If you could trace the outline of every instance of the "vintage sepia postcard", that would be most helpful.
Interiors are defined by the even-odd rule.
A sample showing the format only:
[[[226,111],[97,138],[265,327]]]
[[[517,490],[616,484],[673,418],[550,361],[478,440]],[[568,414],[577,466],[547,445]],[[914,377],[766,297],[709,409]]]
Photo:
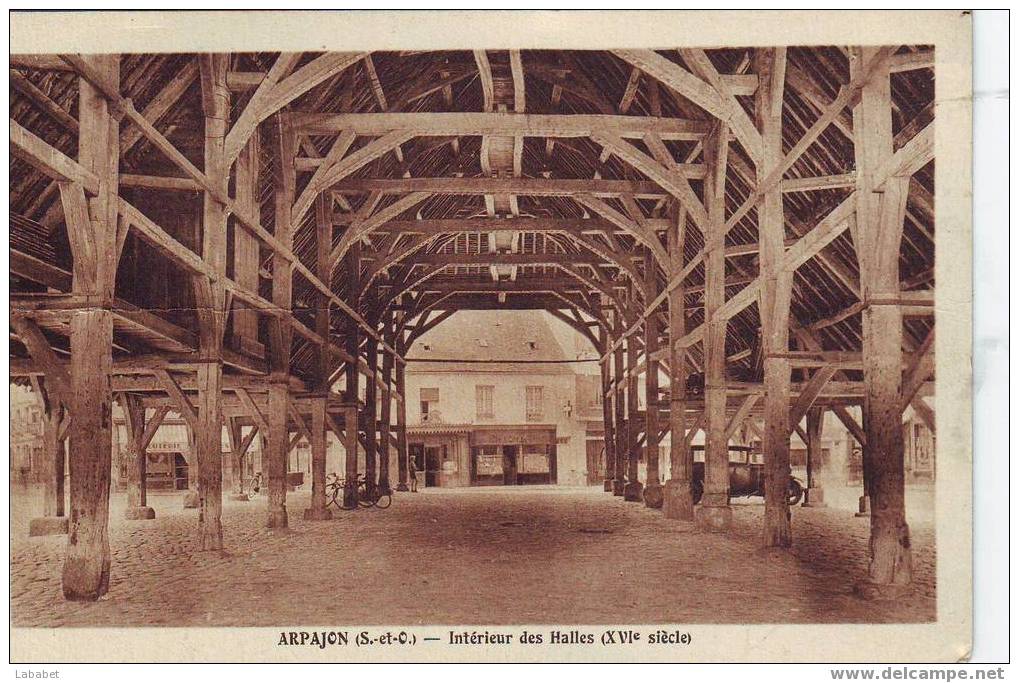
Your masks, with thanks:
[[[590,661],[964,661],[971,648],[971,19],[967,12],[26,12],[12,13],[9,104],[10,655],[13,662]]]

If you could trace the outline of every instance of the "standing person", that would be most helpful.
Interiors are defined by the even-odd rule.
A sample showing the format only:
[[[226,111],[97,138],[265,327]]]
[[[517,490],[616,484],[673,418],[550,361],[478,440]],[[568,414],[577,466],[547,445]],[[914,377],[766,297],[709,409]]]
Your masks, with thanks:
[[[408,458],[408,475],[411,492],[417,492],[417,481],[416,474],[417,470],[416,465],[416,458],[412,456]]]

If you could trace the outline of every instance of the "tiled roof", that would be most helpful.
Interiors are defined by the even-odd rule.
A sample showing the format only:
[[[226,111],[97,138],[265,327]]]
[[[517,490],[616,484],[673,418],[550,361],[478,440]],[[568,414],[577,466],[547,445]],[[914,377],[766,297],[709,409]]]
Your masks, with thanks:
[[[553,362],[575,360],[566,354],[550,328],[548,314],[540,311],[487,311],[460,311],[424,335],[413,344],[408,355],[408,372],[517,372],[553,374],[574,374],[568,364]],[[502,363],[498,361],[534,361],[525,363]],[[441,360],[453,360],[462,362],[437,362]]]

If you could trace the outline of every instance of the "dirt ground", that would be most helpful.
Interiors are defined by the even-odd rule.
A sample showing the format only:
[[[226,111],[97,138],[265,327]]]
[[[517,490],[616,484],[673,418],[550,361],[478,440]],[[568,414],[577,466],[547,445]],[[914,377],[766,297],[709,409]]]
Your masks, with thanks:
[[[59,575],[66,537],[27,538],[25,530],[35,502],[14,496],[11,536],[11,622],[17,626],[193,626],[491,624],[921,622],[935,619],[935,550],[931,516],[911,514],[915,579],[909,594],[897,602],[867,601],[854,596],[852,586],[866,573],[868,522],[844,507],[793,510],[794,548],[764,551],[759,542],[764,507],[758,499],[734,502],[735,524],[729,534],[708,533],[592,488],[518,487],[454,490],[433,489],[395,495],[391,508],[338,512],[330,521],[304,521],[309,494],[300,492],[288,495],[291,529],[284,533],[263,530],[265,500],[224,503],[225,552],[196,552],[197,510],[182,510],[180,493],[149,496],[158,518],[150,521],[123,521],[123,494],[114,494],[111,513],[112,580],[109,596],[93,604],[67,603],[61,596]]]

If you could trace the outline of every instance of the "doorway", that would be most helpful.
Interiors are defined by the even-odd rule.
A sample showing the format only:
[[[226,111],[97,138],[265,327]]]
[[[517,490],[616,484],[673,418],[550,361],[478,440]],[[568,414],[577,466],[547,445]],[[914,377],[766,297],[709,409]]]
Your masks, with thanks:
[[[517,461],[519,450],[519,446],[510,446],[503,446],[503,481],[504,485],[516,485],[518,482],[518,466]]]
[[[174,490],[188,490],[189,470],[188,464],[184,456],[179,453],[174,453]]]
[[[601,485],[604,478],[605,452],[604,441],[588,440],[586,444],[587,474],[587,485]]]
[[[432,446],[426,446],[425,451],[425,487],[434,487],[439,486],[439,474],[441,470],[442,462],[442,450],[446,447]]]

